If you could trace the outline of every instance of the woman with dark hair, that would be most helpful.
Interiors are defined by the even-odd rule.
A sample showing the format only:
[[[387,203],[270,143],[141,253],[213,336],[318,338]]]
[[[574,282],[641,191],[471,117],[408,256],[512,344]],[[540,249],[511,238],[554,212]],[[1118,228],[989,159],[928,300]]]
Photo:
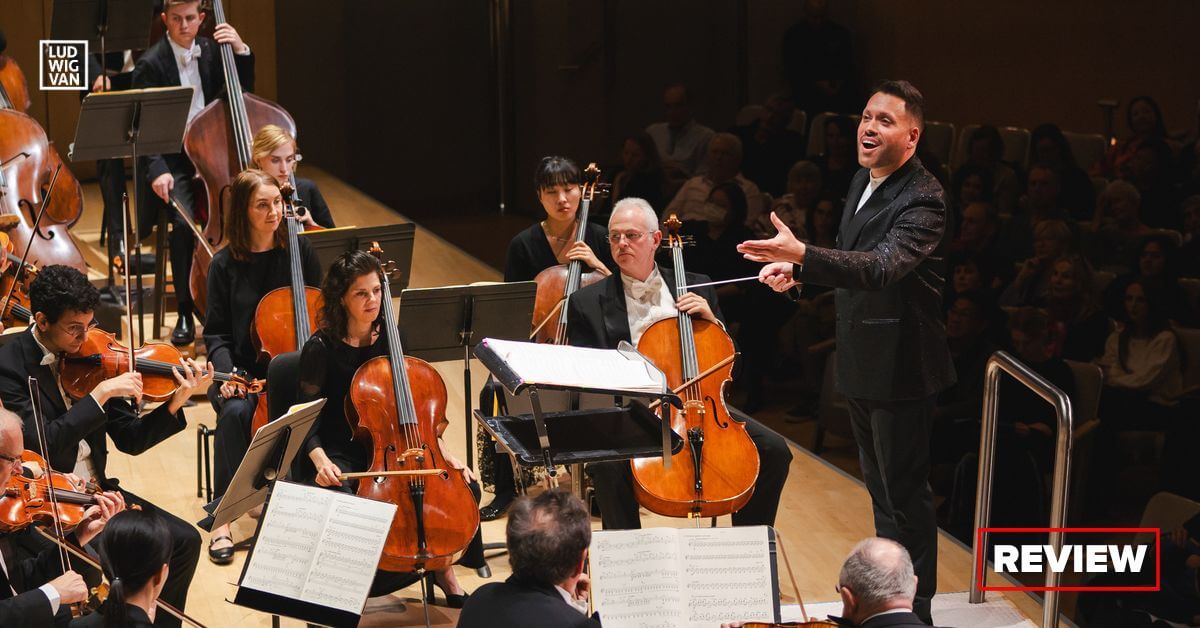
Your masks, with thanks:
[[[968,163],[989,173],[992,181],[992,198],[1002,213],[1013,214],[1017,208],[1017,200],[1019,193],[1019,172],[1011,165],[1003,161],[1004,145],[1002,137],[994,126],[987,125],[979,127],[972,132],[968,139],[966,161],[955,173],[954,180],[959,182],[962,178],[959,173]]]
[[[578,224],[577,213],[581,199],[582,172],[572,160],[559,156],[542,157],[535,171],[534,188],[547,218],[518,233],[509,243],[504,270],[505,282],[532,281],[542,270],[574,260],[582,261],[586,271],[595,271],[607,276],[616,270],[605,226],[590,221],[585,227],[583,241],[575,241]],[[516,495],[515,480],[509,458],[489,443],[485,447],[493,451],[489,461],[481,454],[481,468],[485,481],[490,475],[494,488],[494,499],[479,512],[483,521],[495,520],[502,516]],[[490,383],[481,391],[480,406],[484,412],[490,412],[494,404],[495,388]],[[481,431],[480,439],[487,438]],[[657,155],[656,150],[649,153]]]
[[[1072,217],[1081,220],[1091,219],[1095,206],[1095,188],[1085,170],[1079,166],[1068,141],[1059,127],[1053,123],[1041,124],[1033,130],[1031,136],[1031,163],[1042,164],[1051,168],[1059,175],[1060,191],[1057,206],[1068,211]]]
[[[661,158],[653,140],[647,132],[639,130],[626,137],[622,146],[621,157],[623,168],[614,178],[611,198],[613,203],[627,197],[643,198],[655,208],[664,207],[666,200],[666,183]]]
[[[1137,96],[1130,100],[1126,110],[1126,120],[1130,135],[1109,149],[1102,160],[1096,164],[1095,173],[1108,179],[1122,178],[1128,175],[1132,159],[1142,143],[1152,139],[1167,140],[1166,126],[1159,106],[1155,100],[1148,96]]]
[[[994,194],[993,174],[991,170],[968,162],[962,165],[952,176],[951,195],[952,208],[955,216],[954,227],[956,231],[961,223],[962,212],[970,203],[981,202],[991,205]]]
[[[825,149],[821,155],[809,156],[808,159],[822,168],[824,190],[840,198],[844,198],[848,192],[851,180],[859,168],[856,147],[857,124],[854,119],[848,116],[835,116],[827,119],[825,123]]]
[[[110,583],[108,595],[101,613],[94,613],[72,621],[71,628],[136,628],[153,626],[159,611],[156,602],[168,576],[171,549],[169,530],[164,521],[153,510],[126,510],[111,517],[98,541],[104,575]]]
[[[1185,327],[1195,327],[1200,322],[1187,294],[1178,281],[1177,260],[1177,247],[1173,238],[1165,234],[1153,234],[1142,239],[1136,251],[1136,266],[1133,272],[1113,280],[1105,290],[1102,301],[1107,312],[1114,320],[1121,320],[1125,314],[1124,296],[1126,287],[1134,282],[1143,282],[1151,287],[1161,298],[1169,319]]]
[[[330,267],[321,288],[324,300],[319,329],[308,339],[301,352],[298,402],[302,403],[319,398],[329,398],[303,445],[304,456],[299,456],[296,477],[319,486],[352,493],[357,481],[338,479],[342,473],[365,471],[370,465],[370,455],[355,436],[345,414],[345,401],[357,369],[372,358],[389,355],[387,335],[382,333],[383,307],[391,306],[382,302],[382,269],[375,256],[363,251],[350,251],[339,256]],[[466,596],[450,567],[433,573],[430,582],[443,590],[448,606],[460,609]],[[372,586],[371,596],[383,595],[412,584],[420,578],[415,574],[402,574],[380,570]],[[462,473],[478,499],[481,491],[471,470],[449,453],[439,437],[439,442],[448,466]],[[481,537],[478,533],[458,563],[476,568],[484,566]],[[434,601],[431,586],[428,591],[429,601]]]
[[[263,296],[273,289],[290,286],[290,254],[299,254],[306,284],[316,287],[320,280],[320,263],[306,238],[299,238],[299,251],[288,251],[281,193],[277,180],[262,170],[250,169],[238,174],[231,187],[231,201],[224,224],[225,246],[214,255],[208,275],[208,309],[203,330],[209,361],[218,372],[242,371],[254,378],[265,378],[267,367],[253,341],[251,329],[256,309]],[[251,425],[257,401],[257,395],[248,395],[231,382],[209,386],[208,397],[218,416],[214,444],[214,495],[222,497],[249,446]],[[218,564],[230,564],[234,551],[230,528],[226,525],[212,531],[208,552],[210,560]]]

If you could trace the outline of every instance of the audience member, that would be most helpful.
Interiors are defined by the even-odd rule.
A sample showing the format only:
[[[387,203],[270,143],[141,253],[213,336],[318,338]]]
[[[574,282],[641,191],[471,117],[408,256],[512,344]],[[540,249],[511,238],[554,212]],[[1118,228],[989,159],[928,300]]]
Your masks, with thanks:
[[[1113,181],[1106,186],[1098,201],[1095,217],[1090,226],[1091,235],[1088,257],[1101,269],[1127,272],[1133,268],[1135,251],[1139,242],[1153,231],[1140,218],[1141,195],[1133,185],[1126,181]]]
[[[1091,219],[1095,204],[1095,189],[1086,171],[1078,164],[1068,141],[1056,124],[1041,124],[1033,130],[1031,136],[1031,162],[1051,167],[1058,176],[1061,190],[1056,205],[1067,210],[1072,217],[1081,220]]]
[[[1038,163],[1031,167],[1026,179],[1025,195],[1022,197],[1023,209],[1022,213],[1028,215],[1046,216],[1053,215],[1068,215],[1060,203],[1062,188],[1059,174],[1050,166]]]
[[[806,226],[809,214],[814,208],[822,193],[822,173],[819,167],[811,161],[798,161],[789,169],[787,177],[787,193],[775,201],[771,209],[798,237],[805,240],[808,236]],[[769,213],[764,212],[751,228],[758,237],[768,237],[774,234],[776,230],[770,222]]]
[[[982,285],[983,288],[996,292],[1014,275],[1014,264],[1009,252],[1001,246],[1000,237],[1001,223],[997,208],[993,204],[983,201],[974,201],[963,208],[957,238],[952,242],[951,249],[954,254],[973,257],[982,273],[988,275],[991,281]]]
[[[666,200],[666,191],[669,185],[659,153],[651,136],[646,131],[637,131],[626,137],[623,143],[621,152],[622,170],[614,177],[611,197],[613,203],[627,197],[636,197],[646,199],[653,207],[662,207]]]
[[[587,615],[590,580],[584,569],[592,536],[590,514],[582,501],[567,491],[550,490],[533,497],[521,497],[510,507],[506,528],[506,538],[512,574],[506,581],[485,584],[467,599],[457,624],[462,628],[530,628],[599,627],[601,622]]]
[[[1115,279],[1105,289],[1102,302],[1109,316],[1118,321],[1125,316],[1125,289],[1131,283],[1137,281],[1150,285],[1161,297],[1169,319],[1178,324],[1188,327],[1196,327],[1198,322],[1196,312],[1189,296],[1179,283],[1176,259],[1177,248],[1173,238],[1165,234],[1152,234],[1141,241],[1137,250],[1137,263],[1135,271]]]
[[[785,185],[789,168],[805,154],[805,139],[802,133],[789,128],[796,107],[790,96],[774,94],[767,99],[763,113],[757,120],[745,126],[732,128],[732,132],[741,139],[744,153],[741,170],[745,177],[753,182],[763,191],[775,196],[781,196],[785,191]]]
[[[1141,144],[1151,138],[1166,139],[1166,128],[1159,105],[1149,96],[1139,96],[1131,99],[1126,110],[1126,120],[1130,135],[1109,149],[1102,160],[1094,168],[1094,173],[1109,179],[1121,178],[1128,175],[1131,160]]]
[[[1126,285],[1124,292],[1124,310],[1119,328],[1108,336],[1103,355],[1098,362],[1105,374],[1104,392],[1100,408],[1101,419],[1121,429],[1148,429],[1152,426],[1163,426],[1182,393],[1182,359],[1180,342],[1168,319],[1168,313],[1159,293],[1151,284],[1136,280]]]
[[[979,127],[972,132],[968,141],[967,160],[964,165],[969,164],[987,171],[992,177],[992,198],[1002,213],[1009,214],[1015,213],[1019,189],[1019,176],[1016,169],[1003,161],[1004,151],[1004,144],[998,130],[992,126],[985,125]],[[955,180],[961,178],[956,173]]]
[[[951,303],[946,316],[946,333],[957,376],[957,383],[939,394],[935,416],[935,433],[944,431],[938,427],[957,421],[978,422],[982,406],[984,377],[987,360],[998,348],[993,338],[1002,315],[992,298],[981,290],[961,291]],[[948,461],[955,462],[967,451],[957,451]],[[946,451],[950,447],[933,447],[934,451]]]
[[[820,113],[828,111],[843,113],[851,112],[861,105],[855,88],[851,36],[846,28],[828,19],[827,10],[828,0],[804,0],[804,17],[785,32],[782,42],[782,60],[785,77],[799,106],[808,112],[809,119]]]
[[[1004,306],[1035,305],[1043,305],[1045,293],[1048,289],[1053,261],[1073,250],[1073,238],[1071,230],[1065,222],[1058,220],[1045,220],[1036,223],[1033,229],[1032,248],[1033,253],[1021,266],[1016,276],[1000,296],[1000,304]]]
[[[694,245],[683,248],[686,268],[690,272],[705,274],[713,280],[730,279],[752,275],[757,271],[758,265],[745,259],[736,249],[735,245],[752,236],[749,228],[745,226],[747,207],[747,200],[741,188],[731,180],[713,187],[707,202],[714,206],[708,213],[722,216],[722,220],[698,221],[684,221],[683,233],[693,238]],[[744,309],[738,301],[747,284],[734,283],[715,286],[721,307],[729,322],[740,321]]]
[[[735,135],[728,133],[717,133],[709,143],[706,160],[706,174],[693,177],[685,183],[663,211],[660,217],[664,220],[674,213],[680,220],[705,220],[719,223],[725,219],[716,206],[707,203],[712,189],[722,183],[733,181],[741,187],[747,199],[748,223],[754,221],[763,211],[763,195],[755,184],[741,175],[742,149],[741,141]]]
[[[676,165],[688,175],[695,174],[702,165],[705,157],[708,144],[714,134],[713,130],[695,121],[687,88],[681,84],[674,84],[667,87],[664,92],[664,107],[667,121],[651,124],[646,128],[646,132],[652,137],[662,161]]]
[[[1135,185],[1141,196],[1141,219],[1152,227],[1174,229],[1179,229],[1181,224],[1176,195],[1172,179],[1174,174],[1172,149],[1165,140],[1158,138],[1149,138],[1139,144],[1128,162],[1127,173],[1122,178]]]
[[[835,116],[827,119],[824,126],[825,148],[821,155],[810,155],[808,159],[820,166],[823,172],[823,180],[824,190],[832,194],[838,199],[844,199],[848,192],[851,180],[856,172],[860,169],[857,156],[857,122],[848,116]]]
[[[1180,254],[1181,264],[1179,270],[1181,276],[1190,277],[1200,277],[1200,193],[1186,198],[1182,204],[1183,244]]]
[[[822,247],[836,247],[836,243],[840,218],[838,209],[841,199],[828,192],[824,192],[818,200],[813,211],[807,214],[805,224],[806,242]],[[819,286],[807,286],[803,292],[807,295],[827,291],[827,287]]]
[[[953,174],[951,192],[956,218],[961,218],[961,211],[970,204],[976,202],[992,202],[994,188],[991,170],[969,163],[965,163]],[[956,220],[956,225],[960,221]]]
[[[1066,359],[1084,362],[1092,361],[1102,353],[1105,339],[1111,330],[1111,322],[1098,302],[1093,275],[1089,264],[1082,256],[1070,255],[1058,259],[1053,264],[1049,287],[1044,297],[1044,304],[1057,329],[1057,354]]]

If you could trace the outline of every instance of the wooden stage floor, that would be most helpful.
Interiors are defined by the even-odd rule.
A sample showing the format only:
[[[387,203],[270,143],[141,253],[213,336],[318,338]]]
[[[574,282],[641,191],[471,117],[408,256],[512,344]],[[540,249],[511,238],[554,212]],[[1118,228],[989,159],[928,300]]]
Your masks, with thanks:
[[[870,502],[863,484],[804,449],[792,444],[794,456],[776,525],[791,560],[804,601],[831,602],[841,561],[857,541],[873,534]],[[138,457],[121,454],[110,444],[109,474],[120,479],[123,486],[187,520],[196,521],[202,517],[202,499],[196,496],[196,425],[214,426],[216,416],[207,402],[198,397],[196,406],[186,410],[189,428]],[[187,612],[209,626],[269,626],[271,617],[230,603],[246,552],[238,552],[235,563],[218,567],[202,555],[188,601]],[[499,272],[426,230],[417,228],[411,287],[429,287],[502,279]],[[407,220],[402,216],[341,181],[308,166],[303,174],[317,180],[340,225],[368,226]],[[362,625],[424,625],[421,604],[410,602],[419,597],[419,585],[370,602]],[[959,592],[968,590],[971,569],[970,553],[944,533],[940,538],[938,592]],[[435,364],[448,386],[451,423],[445,438],[453,454],[464,458],[463,388],[461,362]],[[89,245],[88,261],[103,264],[98,242],[101,201],[96,183],[85,184],[87,211],[73,231],[82,244]],[[1026,594],[1008,594],[1020,611],[1040,625],[1040,605]],[[493,581],[505,579],[511,573],[505,555],[489,558]],[[435,625],[453,626],[458,612],[437,606],[430,608]],[[483,524],[485,542],[503,541],[504,519]],[[458,577],[468,592],[486,583],[471,569],[458,569]],[[688,526],[688,522],[643,513],[643,526]],[[253,521],[245,517],[234,525],[235,540],[242,541],[253,532]],[[482,382],[487,372],[476,362],[472,368],[474,382]],[[795,595],[785,586],[784,603],[795,603]],[[302,623],[284,619],[284,625],[298,626]],[[988,599],[999,599],[1001,594],[991,593]],[[719,524],[730,525],[726,517]]]

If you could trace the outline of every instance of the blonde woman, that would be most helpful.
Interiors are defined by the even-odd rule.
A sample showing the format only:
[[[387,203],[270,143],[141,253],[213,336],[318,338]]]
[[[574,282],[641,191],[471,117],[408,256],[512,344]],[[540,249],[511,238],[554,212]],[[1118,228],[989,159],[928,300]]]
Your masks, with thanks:
[[[255,167],[269,174],[276,179],[280,187],[289,182],[289,177],[293,175],[301,158],[295,138],[285,130],[275,125],[266,125],[257,132],[253,139],[251,152]],[[296,189],[294,199],[297,207],[306,210],[297,212],[304,228],[316,227],[331,228],[335,226],[331,212],[319,189],[312,180],[295,176]]]

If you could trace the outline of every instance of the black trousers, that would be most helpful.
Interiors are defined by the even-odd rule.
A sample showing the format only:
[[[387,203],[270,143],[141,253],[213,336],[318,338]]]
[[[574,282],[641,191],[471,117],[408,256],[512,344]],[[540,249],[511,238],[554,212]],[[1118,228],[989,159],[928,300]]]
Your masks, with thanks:
[[[251,438],[250,432],[256,405],[257,395],[251,394],[244,398],[221,399],[219,395],[220,383],[215,383],[209,387],[208,397],[218,417],[214,437],[213,452],[213,467],[214,497],[219,498],[224,495],[234,474],[248,450]]]
[[[190,274],[194,249],[196,245],[195,237],[185,218],[173,207],[165,204],[155,195],[155,200],[168,214],[171,227],[169,238],[170,259],[173,285],[177,301],[177,310],[180,316],[191,316],[194,308],[190,285]],[[192,190],[192,172],[173,172],[175,183],[171,194],[180,205],[195,214],[195,205]]]
[[[877,536],[893,540],[904,546],[910,555],[918,580],[914,610],[926,623],[931,623],[930,604],[937,587],[937,529],[932,491],[928,482],[930,463],[929,447],[936,395],[919,400],[881,401],[847,398],[865,484],[871,496]]]
[[[122,490],[127,506],[138,505],[145,511],[156,513],[165,521],[170,532],[172,550],[170,556],[168,577],[160,595],[161,599],[179,610],[185,610],[188,590],[195,574],[201,549],[201,538],[196,528],[173,514],[128,491]],[[165,612],[156,613],[155,626],[181,626],[181,621]]]
[[[110,244],[110,254],[119,242],[123,242],[123,194],[126,190],[126,177],[122,159],[97,160],[97,175],[104,206],[104,212],[103,217]]]
[[[774,525],[781,494],[788,475],[792,454],[785,440],[776,433],[738,410],[730,408],[732,417],[743,422],[759,453],[760,469],[752,497],[743,508],[732,516],[732,524],[741,526],[762,525]],[[633,488],[632,472],[628,461],[589,464],[586,469],[593,482],[596,500],[599,505],[604,529],[640,529],[639,508]]]

